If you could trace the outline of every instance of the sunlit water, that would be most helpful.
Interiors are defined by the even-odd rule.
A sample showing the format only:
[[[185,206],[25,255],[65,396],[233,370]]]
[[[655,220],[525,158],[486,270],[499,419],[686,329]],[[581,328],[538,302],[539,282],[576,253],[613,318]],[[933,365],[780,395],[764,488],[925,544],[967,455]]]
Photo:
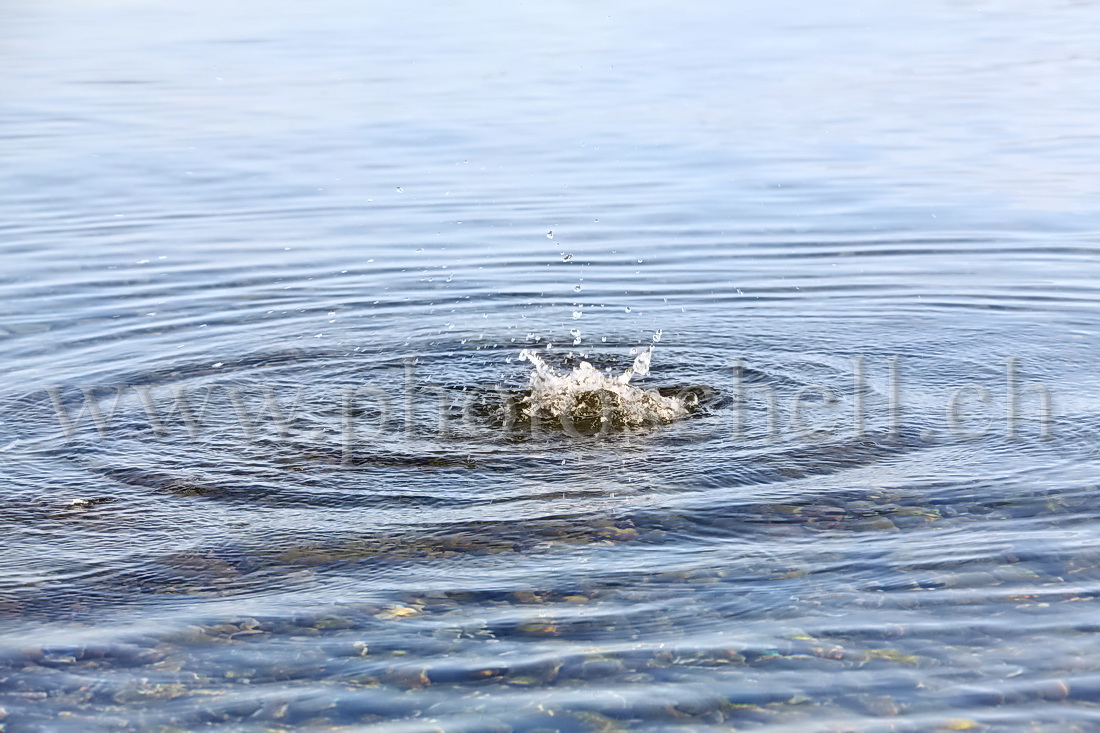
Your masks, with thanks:
[[[0,8],[0,166],[1,455],[0,724],[10,731],[366,728],[491,731],[730,730],[1094,730],[1100,723],[1100,514],[1100,342],[1100,93],[1094,4],[868,3],[598,4],[74,3],[45,1]]]

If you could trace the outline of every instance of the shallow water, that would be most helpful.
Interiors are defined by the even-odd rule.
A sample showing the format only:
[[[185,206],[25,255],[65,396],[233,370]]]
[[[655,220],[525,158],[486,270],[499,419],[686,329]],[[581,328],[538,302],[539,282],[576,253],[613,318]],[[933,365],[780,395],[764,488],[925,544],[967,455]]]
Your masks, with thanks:
[[[0,477],[8,493],[0,522],[0,725],[11,731],[372,726],[393,730],[609,731],[618,729],[917,730],[1093,730],[1100,720],[1100,518],[1096,511],[1099,436],[1100,108],[1095,6],[1068,3],[770,4],[699,8],[614,1],[596,6],[263,4],[13,3],[0,10],[2,204]],[[652,343],[652,370],[629,384],[694,400],[688,416],[644,425],[516,419],[532,367],[519,354],[531,348],[563,375],[586,361],[618,375]]]

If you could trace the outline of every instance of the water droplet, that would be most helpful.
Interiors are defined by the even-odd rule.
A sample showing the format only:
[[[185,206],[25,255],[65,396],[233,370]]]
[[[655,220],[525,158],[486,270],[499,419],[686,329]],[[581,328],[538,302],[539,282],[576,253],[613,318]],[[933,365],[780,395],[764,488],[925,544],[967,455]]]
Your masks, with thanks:
[[[563,261],[568,261],[572,259],[573,258],[573,254],[569,253],[563,253]]]
[[[546,237],[549,239],[553,239],[554,237],[553,231],[552,230],[547,232]]]
[[[628,313],[632,312],[632,309],[628,306],[626,307],[625,308],[625,312]]]
[[[398,193],[403,193],[403,188],[399,186],[395,188]]]
[[[657,329],[652,338],[653,342],[656,343],[660,341],[663,333],[662,329]]]
[[[580,311],[573,311],[572,316],[574,320],[580,319],[582,316],[582,312]]]

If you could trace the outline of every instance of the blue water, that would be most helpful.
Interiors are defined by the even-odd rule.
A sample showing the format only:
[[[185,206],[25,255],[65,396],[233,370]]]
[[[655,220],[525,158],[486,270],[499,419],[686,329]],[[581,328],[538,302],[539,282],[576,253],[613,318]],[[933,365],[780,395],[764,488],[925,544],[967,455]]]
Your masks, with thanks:
[[[1100,464],[1100,176],[1100,61],[1095,44],[1100,8],[1082,3],[744,3],[691,7],[667,3],[437,4],[44,2],[0,8],[0,375],[0,537],[0,727],[8,731],[162,730],[610,731],[619,730],[1092,730],[1100,725],[1100,523],[1095,500]],[[530,367],[518,354],[533,347],[563,375],[585,360],[618,373],[652,343],[653,372],[631,384],[693,399],[688,418],[627,429],[524,418]]]

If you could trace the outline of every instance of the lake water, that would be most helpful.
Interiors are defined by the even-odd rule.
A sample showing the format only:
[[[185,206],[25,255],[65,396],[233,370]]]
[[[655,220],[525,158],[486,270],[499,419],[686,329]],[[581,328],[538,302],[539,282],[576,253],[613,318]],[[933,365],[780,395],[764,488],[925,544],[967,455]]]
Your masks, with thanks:
[[[678,729],[799,731],[1096,730],[1100,723],[1100,341],[1100,64],[1096,4],[1003,2],[675,3],[240,3],[43,0],[0,8],[0,193],[0,481],[0,726],[8,731],[175,730],[597,731]],[[528,348],[562,379],[585,361],[617,375],[652,345],[652,371],[628,384],[682,402],[685,413],[640,423],[530,416]]]

